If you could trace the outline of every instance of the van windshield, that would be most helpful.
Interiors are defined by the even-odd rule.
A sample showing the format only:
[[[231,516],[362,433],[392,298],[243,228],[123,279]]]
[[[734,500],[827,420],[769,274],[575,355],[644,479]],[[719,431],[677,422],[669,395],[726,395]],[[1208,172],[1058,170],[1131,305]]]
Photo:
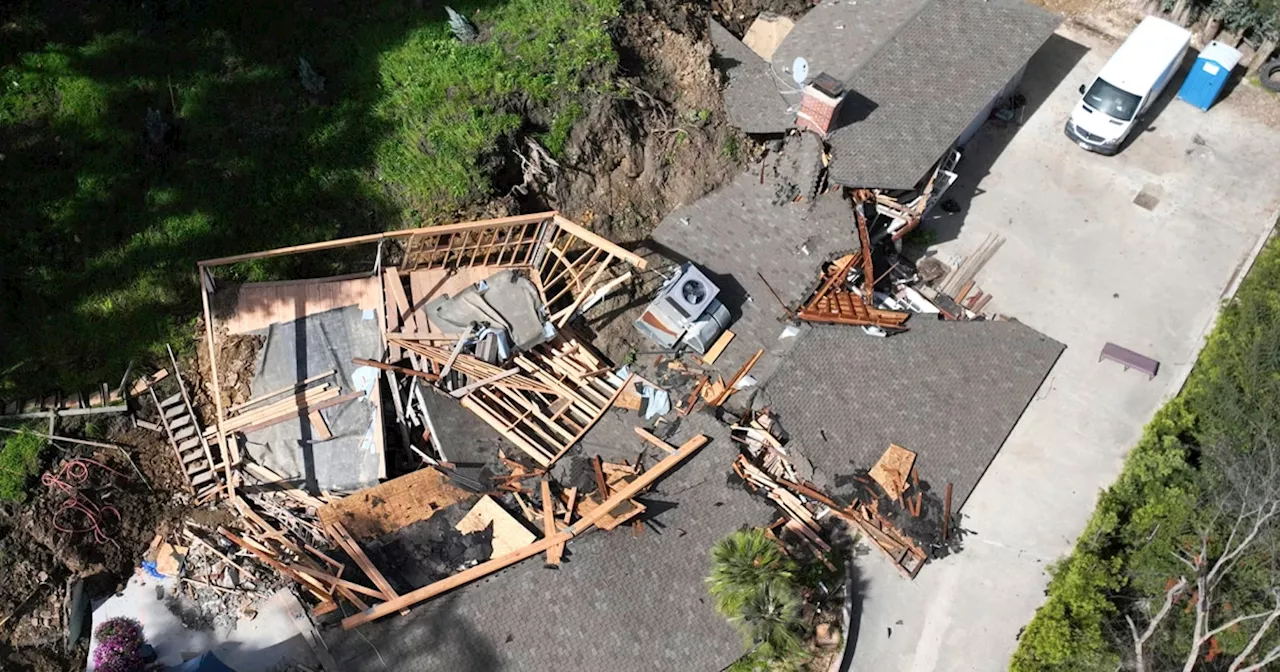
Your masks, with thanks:
[[[1140,96],[1121,90],[1102,79],[1098,78],[1084,96],[1084,101],[1091,107],[1119,120],[1126,121],[1133,119],[1141,100]]]

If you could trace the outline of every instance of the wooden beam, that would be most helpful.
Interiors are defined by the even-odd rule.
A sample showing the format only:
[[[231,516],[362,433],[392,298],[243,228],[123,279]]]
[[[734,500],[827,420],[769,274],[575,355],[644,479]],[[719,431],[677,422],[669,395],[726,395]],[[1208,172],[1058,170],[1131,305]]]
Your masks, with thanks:
[[[399,596],[388,581],[366,556],[355,539],[351,537],[343,525],[339,521],[327,526],[327,531],[334,540],[357,564],[368,577],[382,592],[384,599],[389,602],[397,599]],[[408,615],[409,611],[406,607],[399,610],[401,615]]]
[[[552,537],[557,534],[554,515],[554,503],[551,497],[550,481],[544,477],[541,481],[542,515],[544,537]],[[546,555],[546,561],[549,566],[559,566],[563,549],[563,543],[547,548]]]
[[[215,402],[217,437],[217,442],[222,448],[223,460],[226,480],[225,485],[228,496],[234,499],[235,489],[238,483],[235,479],[234,464],[239,462],[239,448],[233,444],[229,446],[223,425],[225,416],[218,372],[219,366],[213,328],[213,320],[208,293],[208,286],[212,284],[211,271],[201,265],[198,269],[201,281],[201,294],[206,332],[206,338],[212,383],[212,395]],[[181,375],[175,366],[174,374],[180,381]]]
[[[384,594],[377,590],[336,577],[319,570],[291,563],[288,567],[295,572],[308,575],[335,588],[340,587],[381,600],[386,599]]]
[[[765,352],[764,348],[760,348],[743,366],[726,385],[725,390],[710,404],[713,406],[719,406],[726,402],[731,395],[736,391],[736,386],[750,371]]]
[[[669,454],[675,452],[676,449],[668,443],[642,427],[635,427],[635,432],[642,438],[649,443],[661,449]]]
[[[512,368],[478,381],[469,384],[454,390],[450,392],[450,396],[456,399],[465,396],[473,390],[495,383],[506,378],[520,373],[520,368]]]
[[[941,538],[944,543],[948,540],[949,526],[951,516],[952,496],[953,484],[948,482],[945,489],[944,508],[944,515],[942,523]]]
[[[501,226],[525,224],[544,221],[556,215],[553,211],[533,214],[438,226],[399,230],[293,246],[200,261],[198,266],[211,267],[264,258],[325,250],[378,242],[382,240],[404,238],[419,234],[435,236]]]
[[[709,366],[715,362],[734,338],[735,334],[733,331],[726,329],[702,357],[703,363]]]
[[[607,499],[598,507],[561,531],[514,551],[405,594],[393,600],[373,607],[342,620],[343,629],[350,629],[385,616],[404,607],[414,605],[496,572],[530,557],[540,554],[589,530],[612,510],[646,488],[663,475],[700,450],[708,440],[706,436],[698,435],[680,446],[675,453],[665,458]]]
[[[278,389],[251,399],[247,401],[227,409],[227,413],[235,413],[256,405],[270,398],[295,390],[300,387],[304,387],[332,375],[336,374],[336,368],[329,371],[310,377],[305,380]]]
[[[563,217],[557,213],[552,213],[553,218],[558,227],[594,246],[598,247],[642,270],[647,269],[647,261],[641,257],[624,249],[612,242]]]
[[[439,376],[422,372],[413,369],[362,358],[352,358],[352,362],[360,365],[367,366],[391,372],[420,378],[430,381],[435,381],[439,380]]]

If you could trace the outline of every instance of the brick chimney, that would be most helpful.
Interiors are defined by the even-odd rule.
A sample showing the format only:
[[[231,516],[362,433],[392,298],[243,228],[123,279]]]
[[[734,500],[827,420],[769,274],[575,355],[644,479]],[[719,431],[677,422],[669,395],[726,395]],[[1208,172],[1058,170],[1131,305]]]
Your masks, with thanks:
[[[844,86],[840,81],[825,73],[819,73],[803,90],[801,103],[796,122],[798,128],[810,130],[825,138],[833,129],[839,114],[839,110],[845,96]]]

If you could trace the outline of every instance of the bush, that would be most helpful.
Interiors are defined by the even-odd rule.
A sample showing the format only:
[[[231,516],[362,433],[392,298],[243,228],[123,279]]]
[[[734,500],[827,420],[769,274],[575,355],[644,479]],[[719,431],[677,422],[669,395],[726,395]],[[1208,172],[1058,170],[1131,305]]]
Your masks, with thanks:
[[[1225,525],[1202,506],[1202,494],[1212,494],[1220,483],[1213,456],[1280,440],[1280,242],[1274,240],[1263,250],[1234,298],[1225,307],[1183,390],[1154,416],[1114,484],[1100,495],[1096,509],[1072,553],[1054,566],[1046,600],[1023,633],[1009,668],[1015,672],[1115,670],[1128,651],[1122,648],[1129,635],[1123,616],[1164,593],[1169,579],[1184,572],[1175,557],[1198,527]],[[1219,590],[1232,590],[1238,596],[1269,587],[1264,576],[1242,572]],[[1184,657],[1186,621],[1175,615],[1169,633],[1152,644],[1181,642]],[[1244,644],[1241,634],[1223,633],[1219,643],[1224,653],[1238,652]],[[1228,528],[1216,536],[1227,538]]]
[[[141,649],[145,641],[141,624],[134,619],[118,617],[103,622],[94,632],[95,640],[99,643],[93,653],[95,669],[99,672],[138,672],[146,666]]]
[[[0,500],[15,503],[20,503],[26,500],[28,480],[39,470],[39,458],[47,444],[46,440],[31,432],[25,430],[17,435],[6,435],[0,447]]]

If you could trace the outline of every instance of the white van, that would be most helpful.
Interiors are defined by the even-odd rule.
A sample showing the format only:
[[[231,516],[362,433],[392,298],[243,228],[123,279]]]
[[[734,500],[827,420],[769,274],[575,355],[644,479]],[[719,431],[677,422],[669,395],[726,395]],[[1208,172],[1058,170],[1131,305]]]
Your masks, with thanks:
[[[1134,30],[1104,66],[1090,85],[1079,87],[1083,97],[1072,113],[1065,127],[1066,134],[1084,149],[1112,156],[1119,151],[1124,140],[1164,90],[1179,67],[1190,45],[1191,33],[1180,26],[1156,17],[1147,17]]]

